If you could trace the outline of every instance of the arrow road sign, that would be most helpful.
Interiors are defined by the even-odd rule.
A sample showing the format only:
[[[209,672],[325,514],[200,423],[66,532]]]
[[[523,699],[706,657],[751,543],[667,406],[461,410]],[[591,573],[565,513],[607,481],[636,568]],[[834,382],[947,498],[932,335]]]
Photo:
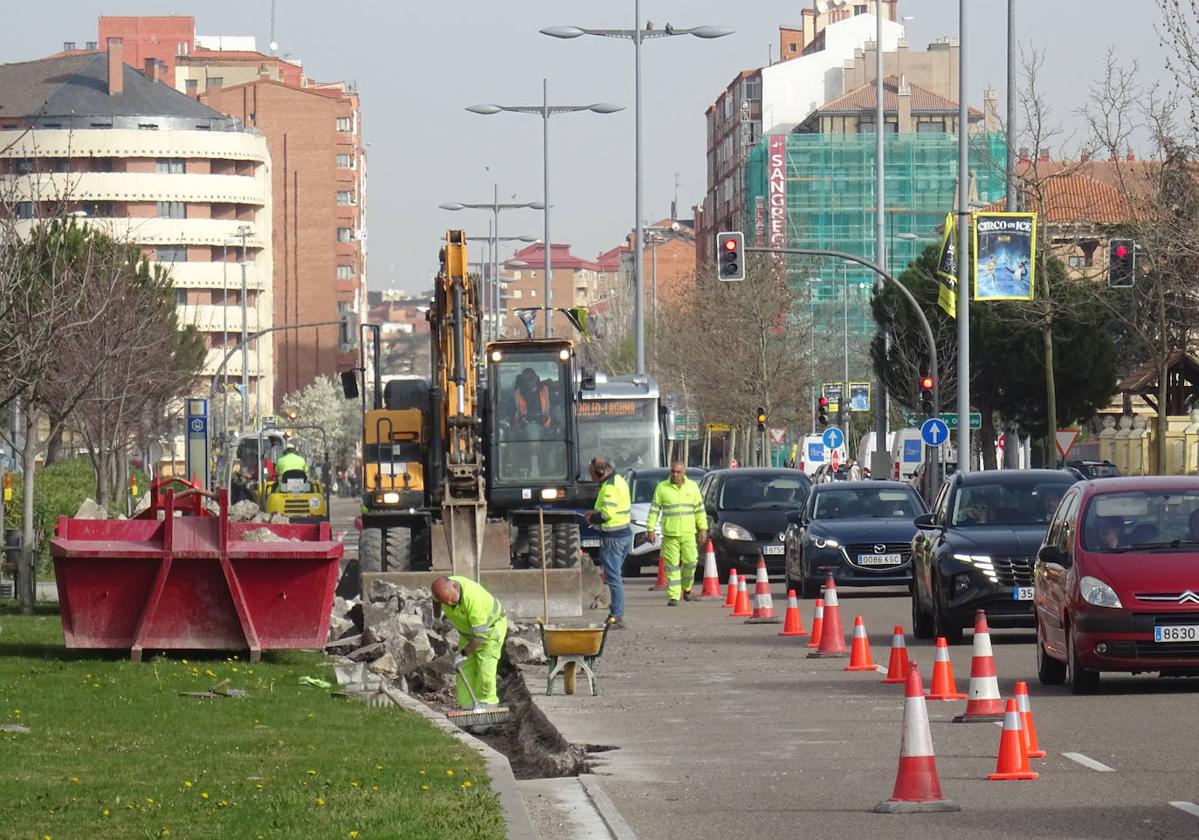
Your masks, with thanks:
[[[939,447],[947,440],[949,433],[948,425],[943,421],[937,418],[929,418],[921,425],[921,437],[925,444],[934,447]]]
[[[825,429],[822,435],[822,440],[826,448],[834,450],[840,448],[844,443],[844,435],[838,427],[833,426]]]

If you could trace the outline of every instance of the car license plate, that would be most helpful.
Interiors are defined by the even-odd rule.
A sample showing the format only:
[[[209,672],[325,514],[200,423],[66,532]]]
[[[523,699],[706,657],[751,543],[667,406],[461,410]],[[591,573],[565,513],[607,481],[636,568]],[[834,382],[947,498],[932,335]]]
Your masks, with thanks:
[[[1034,597],[1034,587],[1028,586],[1024,587],[1013,587],[1013,600],[1020,601],[1031,601]]]
[[[784,545],[767,545],[762,547],[762,553],[765,555],[780,555],[784,554]]]
[[[1160,643],[1183,642],[1194,642],[1199,641],[1199,625],[1173,625],[1171,626],[1159,626],[1154,628],[1154,641]]]
[[[902,556],[897,552],[892,554],[882,554],[858,555],[857,561],[859,566],[881,566],[900,565],[903,561]]]
[[[581,546],[584,548],[592,548],[601,546],[601,539],[592,538],[590,539],[583,539],[581,542]]]

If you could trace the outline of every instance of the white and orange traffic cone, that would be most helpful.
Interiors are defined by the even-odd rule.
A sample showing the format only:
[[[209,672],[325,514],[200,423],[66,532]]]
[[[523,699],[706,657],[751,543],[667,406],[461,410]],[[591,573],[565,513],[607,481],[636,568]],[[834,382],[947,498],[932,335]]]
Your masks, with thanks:
[[[810,640],[806,647],[809,648],[818,648],[822,637],[823,625],[823,599],[815,599],[814,613]]]
[[[954,718],[953,722],[993,722],[1002,720],[1004,712],[1004,704],[999,691],[989,632],[984,610],[976,611],[970,681],[968,688],[968,703],[964,713]]]
[[[1021,717],[1023,738],[1026,746],[1026,753],[1031,758],[1046,758],[1046,751],[1040,748],[1029,700],[1029,695],[1027,683],[1023,681],[1018,681],[1015,686],[1014,694]]]
[[[995,772],[987,776],[987,780],[1034,780],[1039,778],[1039,774],[1031,770],[1025,749],[1019,710],[1016,698],[1009,698],[1006,702],[998,759]]]
[[[960,806],[943,796],[937,772],[922,681],[917,667],[913,662],[907,671],[901,749],[896,781],[891,799],[880,803],[873,809],[877,813],[897,814],[960,811]]]
[[[787,592],[788,602],[784,618],[784,628],[777,636],[791,636],[804,637],[809,635],[803,628],[801,616],[796,592],[792,589]]]
[[[949,654],[948,645],[944,637],[937,637],[936,642],[936,649],[930,689],[927,698],[933,700],[956,700],[965,699],[966,695],[957,692],[952,663]]]
[[[893,637],[890,652],[888,670],[886,675],[882,682],[886,684],[897,684],[906,682],[906,673],[908,669],[908,660],[905,637],[902,626],[894,626]]]
[[[845,671],[878,671],[878,667],[873,661],[863,617],[859,615],[855,617],[853,638],[849,664],[845,667]]]
[[[715,598],[720,598],[721,594],[715,555],[712,541],[710,539],[706,541],[704,560],[704,573],[702,585],[702,590],[699,594],[700,599]]]
[[[728,609],[735,609],[738,590],[738,574],[735,568],[730,569],[728,580],[728,588],[726,600],[723,606]]]
[[[753,614],[750,604],[745,576],[738,576],[738,586],[737,601],[735,609],[730,615],[733,617],[751,617]]]
[[[655,584],[649,587],[649,591],[663,591],[667,589],[666,580],[666,576],[664,563],[664,559],[660,553],[659,558],[657,580]]]
[[[751,618],[745,623],[765,624],[778,622],[772,598],[768,573],[763,556],[759,556],[756,575],[753,613]]]
[[[819,647],[807,655],[811,658],[828,658],[848,656],[849,651],[846,645],[840,619],[839,606],[835,582],[830,574],[825,587],[823,624]]]

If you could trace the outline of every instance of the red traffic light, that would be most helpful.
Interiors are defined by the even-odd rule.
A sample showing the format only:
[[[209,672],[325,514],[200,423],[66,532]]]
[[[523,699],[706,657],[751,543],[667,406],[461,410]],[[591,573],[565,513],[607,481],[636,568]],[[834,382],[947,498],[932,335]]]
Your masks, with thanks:
[[[934,379],[930,376],[926,375],[919,380],[919,387],[923,390],[931,391],[934,386]]]
[[[724,241],[724,248],[729,251],[737,250],[737,243],[735,239],[730,237]]]
[[[1123,259],[1129,254],[1130,250],[1127,245],[1120,244],[1115,247],[1115,255],[1119,258]]]
[[[818,398],[818,403],[821,408],[827,408],[829,402],[827,398],[823,396]]]

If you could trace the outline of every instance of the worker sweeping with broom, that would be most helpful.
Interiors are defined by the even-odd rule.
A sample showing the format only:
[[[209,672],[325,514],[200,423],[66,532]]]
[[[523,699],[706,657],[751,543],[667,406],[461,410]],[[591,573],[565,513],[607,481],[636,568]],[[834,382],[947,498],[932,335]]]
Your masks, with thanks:
[[[457,673],[456,693],[459,706],[470,711],[449,714],[460,725],[498,722],[507,716],[509,710],[498,707],[496,673],[507,630],[507,622],[501,603],[477,582],[463,576],[441,576],[434,581],[432,587],[434,617],[443,613],[460,635],[459,649],[454,662]]]

